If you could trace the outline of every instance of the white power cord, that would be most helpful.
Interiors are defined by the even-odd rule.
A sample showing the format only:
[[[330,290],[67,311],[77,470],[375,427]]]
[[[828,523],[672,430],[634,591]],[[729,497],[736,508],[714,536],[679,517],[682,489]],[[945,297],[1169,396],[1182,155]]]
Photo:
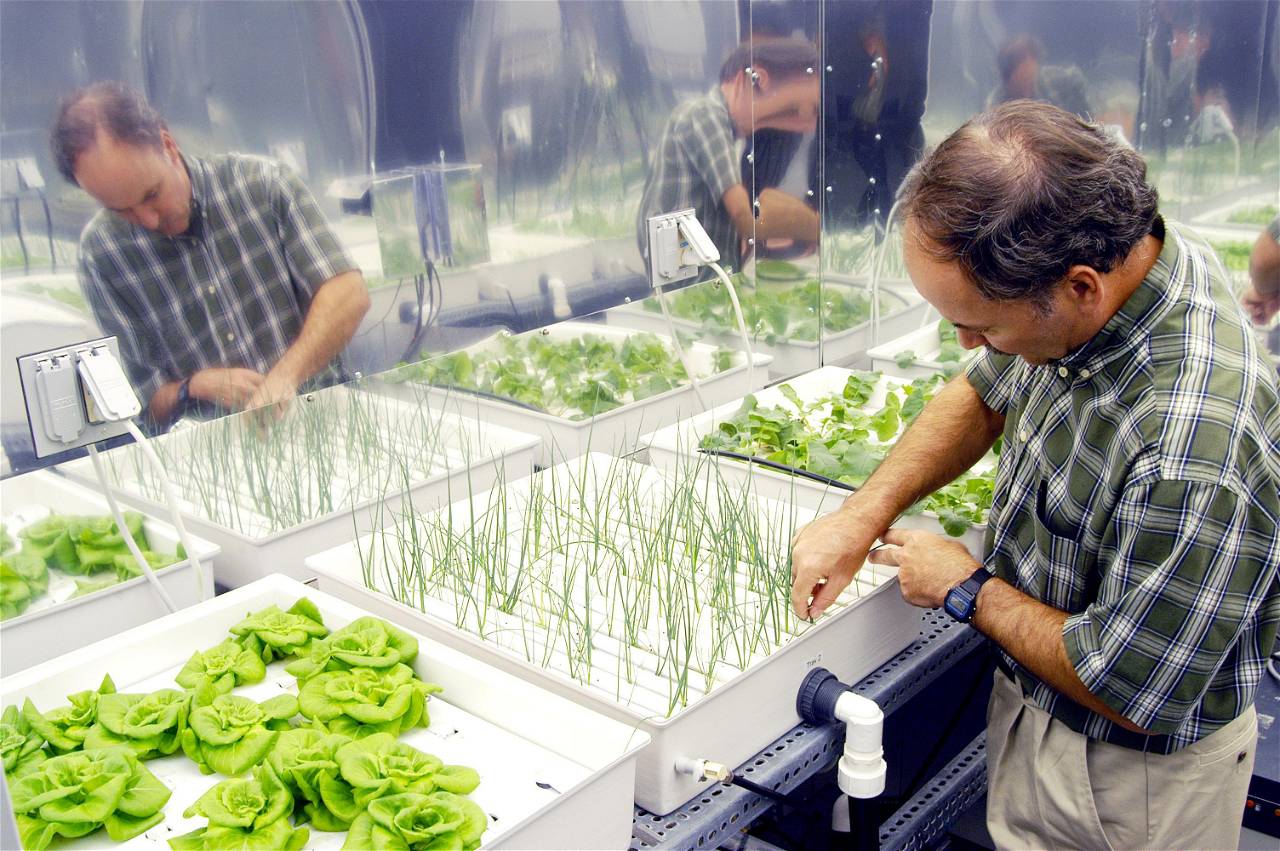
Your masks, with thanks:
[[[175,488],[160,458],[145,435],[132,419],[122,421],[148,460],[155,468],[161,480],[177,534],[196,576],[198,599],[203,600],[211,599],[204,578],[202,566],[199,560],[196,549],[185,527],[179,505]],[[106,488],[105,478],[100,475]]]
[[[691,383],[691,387],[699,406],[700,411],[708,410],[708,405],[702,393],[698,377],[679,337],[667,304],[664,289],[660,287],[657,290],[658,302],[665,320],[679,360],[684,367]]]
[[[166,608],[171,613],[176,612],[178,608],[170,597],[141,551],[126,523],[122,512],[109,485],[96,445],[90,443],[87,448],[96,474],[102,487],[115,523],[129,550]]]
[[[747,330],[744,315],[734,286],[731,279],[717,262],[712,261],[707,264],[716,272],[727,289],[735,315],[738,329],[742,339],[748,367],[747,376],[747,383],[749,392],[753,392],[757,389],[754,383],[754,369],[755,357]]]

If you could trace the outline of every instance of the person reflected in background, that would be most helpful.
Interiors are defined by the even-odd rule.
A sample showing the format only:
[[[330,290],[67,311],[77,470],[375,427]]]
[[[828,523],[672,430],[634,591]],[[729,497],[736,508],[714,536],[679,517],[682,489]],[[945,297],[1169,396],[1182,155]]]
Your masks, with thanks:
[[[341,377],[335,359],[352,337],[370,304],[361,273],[339,242],[309,190],[296,175],[273,161],[233,153],[204,159],[183,154],[162,117],[137,92],[118,82],[100,82],[69,94],[60,105],[51,135],[52,153],[62,175],[104,205],[82,232],[79,249],[79,280],[99,327],[119,339],[126,370],[152,422],[165,427],[194,404],[229,410],[285,405],[303,383],[332,383]]]
[[[1258,325],[1264,325],[1280,312],[1280,216],[1277,216],[1259,236],[1251,252],[1249,266],[1250,286],[1244,293],[1241,300],[1251,320]]]
[[[754,205],[741,177],[737,144],[756,128],[773,128],[801,134],[816,129],[819,104],[819,82],[816,47],[805,39],[789,38],[739,44],[723,64],[719,81],[705,95],[678,105],[662,130],[637,215],[637,240],[642,255],[648,257],[648,217],[691,207],[720,252],[723,265],[739,269],[752,239],[787,238],[815,242],[820,229],[817,212],[803,201],[777,189],[764,189]]]
[[[1093,115],[1087,92],[1087,81],[1082,71],[1076,66],[1043,65],[1044,49],[1039,40],[1033,36],[1024,34],[1010,38],[1000,48],[997,59],[1001,82],[988,97],[987,108],[1012,100],[1024,99],[1048,102],[1088,120]]]

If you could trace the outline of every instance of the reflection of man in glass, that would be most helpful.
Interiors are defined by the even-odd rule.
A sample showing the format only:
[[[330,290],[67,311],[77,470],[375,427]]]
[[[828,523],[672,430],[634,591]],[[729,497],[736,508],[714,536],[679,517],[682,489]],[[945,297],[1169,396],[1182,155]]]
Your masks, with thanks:
[[[1074,66],[1061,66],[1043,65],[1044,50],[1038,39],[1029,35],[1020,35],[1007,40],[998,53],[997,62],[1002,82],[989,96],[987,104],[988,108],[1010,100],[1025,99],[1044,101],[1088,119],[1092,113],[1087,94],[1087,82],[1081,70]]]
[[[335,381],[334,360],[357,328],[370,303],[361,274],[337,240],[310,192],[295,175],[270,160],[232,154],[205,159],[183,155],[160,115],[124,84],[107,82],[74,92],[63,101],[52,134],[53,155],[64,178],[84,189],[105,207],[86,226],[80,242],[80,281],[100,328],[119,338],[129,375],[152,420],[163,425],[180,416],[190,403],[207,403],[226,410],[285,403],[305,381]]]
[[[740,175],[735,141],[762,127],[808,133],[816,128],[819,100],[816,48],[803,39],[779,39],[739,45],[722,66],[720,82],[702,97],[678,105],[662,132],[639,209],[637,232],[642,255],[647,253],[647,217],[692,206],[727,264],[739,267],[747,239],[789,238],[817,241],[820,223],[816,211],[802,201],[774,188],[760,192],[756,210]]]

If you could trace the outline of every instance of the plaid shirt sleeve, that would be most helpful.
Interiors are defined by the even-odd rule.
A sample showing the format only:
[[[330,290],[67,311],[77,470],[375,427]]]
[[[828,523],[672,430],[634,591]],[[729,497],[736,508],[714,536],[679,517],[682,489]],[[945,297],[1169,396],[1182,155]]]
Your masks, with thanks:
[[[710,116],[694,111],[690,116],[691,132],[681,134],[679,142],[693,168],[717,200],[734,185],[741,182],[736,161],[734,140],[727,125],[712,120]]]
[[[105,335],[117,337],[127,374],[145,410],[156,392],[167,380],[160,366],[161,356],[151,347],[155,339],[148,333],[138,333],[139,324],[133,316],[124,297],[108,284],[99,271],[93,259],[91,246],[81,245],[78,261],[80,285],[98,325]]]
[[[1021,394],[1021,384],[1024,373],[1021,360],[1014,356],[996,353],[984,349],[980,354],[972,359],[966,369],[966,378],[989,408],[1001,414],[1006,414],[1011,404]]]
[[[309,296],[313,296],[322,284],[339,274],[358,269],[337,238],[311,192],[296,174],[287,168],[281,167],[278,178],[276,203],[280,234],[289,268],[294,280],[305,287]]]
[[[1115,509],[1109,539],[1114,543],[1099,553],[1101,581],[1096,600],[1080,613],[1067,617],[1063,632],[1067,653],[1083,684],[1103,702],[1134,723],[1159,734],[1179,730],[1203,701],[1212,703],[1218,690],[1223,700],[1235,700],[1234,663],[1223,664],[1238,651],[1238,639],[1244,626],[1255,618],[1276,576],[1279,554],[1274,520],[1260,504],[1220,485],[1205,482],[1156,479],[1127,487]],[[1215,679],[1224,666],[1229,677],[1215,685]]]

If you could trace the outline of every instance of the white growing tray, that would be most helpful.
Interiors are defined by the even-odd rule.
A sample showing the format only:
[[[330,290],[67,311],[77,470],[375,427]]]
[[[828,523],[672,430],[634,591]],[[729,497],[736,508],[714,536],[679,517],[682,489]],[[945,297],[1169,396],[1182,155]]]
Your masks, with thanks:
[[[493,424],[537,435],[542,440],[534,460],[540,468],[593,451],[622,454],[633,448],[641,434],[704,410],[690,385],[684,385],[584,419],[573,419],[462,390],[430,391],[433,400],[450,399],[463,411]],[[734,351],[734,365],[719,373],[712,372],[716,347],[697,341],[684,349],[694,371],[701,376],[697,388],[708,406],[715,406],[751,391],[745,353]],[[612,325],[568,321],[527,333],[544,335],[559,343],[593,335],[621,345],[633,332]],[[411,382],[403,384],[385,382],[381,385],[398,398],[413,400],[428,385]],[[756,387],[764,385],[771,356],[757,352],[754,356],[755,370],[751,380]],[[650,330],[666,345],[674,363],[678,358],[665,325]],[[483,351],[489,344],[486,340],[464,351]]]
[[[491,816],[483,848],[557,849],[626,848],[630,837],[636,755],[648,741],[647,735],[428,638],[420,637],[420,652],[413,666],[422,679],[442,685],[445,691],[429,699],[430,727],[401,735],[400,740],[449,762],[471,766],[479,772],[482,783],[470,797]],[[0,705],[20,704],[28,697],[43,711],[65,704],[68,693],[97,688],[104,674],[110,673],[120,693],[175,687],[172,680],[193,652],[217,645],[246,614],[272,604],[285,608],[304,595],[314,602],[332,630],[369,613],[282,576],[272,575],[214,599],[0,680]],[[146,766],[172,790],[164,822],[124,845],[113,845],[102,832],[61,846],[69,849],[107,847],[167,849],[166,840],[204,824],[203,818],[183,819],[182,812],[207,789],[224,778],[201,774],[193,762],[180,753],[148,762]],[[269,666],[266,681],[236,689],[236,693],[260,701],[287,690],[296,694],[296,682],[279,661]],[[346,834],[312,830],[307,849],[340,849]]]
[[[887,376],[910,380],[946,372],[948,368],[962,368],[967,361],[967,356],[959,362],[944,363],[936,360],[941,348],[939,332],[939,322],[935,321],[923,327],[868,350],[872,370],[880,372]],[[904,351],[914,352],[917,356],[912,364],[901,368],[897,363],[897,356]]]
[[[788,500],[820,514],[834,510],[850,495],[850,490],[832,487],[802,476],[796,476],[764,466],[726,458],[721,465],[724,475],[752,485],[758,493],[775,499]],[[642,443],[647,446],[650,462],[659,467],[670,468],[680,463],[682,457],[697,453],[701,439],[718,428],[719,423],[733,417],[741,407],[741,398],[695,417],[656,431],[643,439]],[[808,401],[840,392],[846,384],[851,370],[826,366],[781,383],[791,386],[802,400]],[[895,526],[908,529],[921,529],[945,535],[936,515],[930,512],[900,517]],[[981,559],[986,524],[972,526],[959,539],[977,559]],[[779,384],[754,394],[761,407],[791,407],[779,389]],[[874,411],[883,406],[886,382],[883,378],[865,408]],[[979,462],[975,469],[990,469],[995,463],[988,457]]]
[[[821,363],[860,368],[870,363],[865,353],[876,341],[903,334],[919,326],[928,305],[909,284],[881,284],[880,295],[896,302],[899,306],[881,314],[878,335],[869,321],[838,332],[822,335]],[[771,379],[783,378],[811,370],[819,365],[819,345],[817,341],[791,340],[769,344],[761,338],[752,341],[752,348],[756,353],[770,356],[769,374]],[[623,308],[615,308],[608,313],[610,323],[623,327],[633,327],[658,333],[669,332],[663,314],[644,309],[643,304],[634,304]],[[701,324],[673,317],[672,322],[678,330],[708,340],[715,340],[716,336],[705,336]],[[866,288],[826,280],[824,287],[852,289],[865,293]],[[722,338],[732,345],[741,346],[737,330],[724,333]],[[760,287],[777,287],[777,283],[765,282]],[[679,295],[677,290],[666,293],[669,299]],[[709,282],[697,286],[710,286]]]
[[[168,610],[145,576],[136,577],[79,598],[70,598],[76,587],[73,578],[51,569],[49,590],[18,616],[0,622],[0,670],[9,674],[162,616]],[[109,515],[109,504],[98,493],[42,469],[0,482],[0,509],[10,533],[16,538],[18,530],[51,514]],[[184,607],[200,602],[199,583],[189,560],[156,571],[161,584],[177,606]],[[143,524],[148,541],[157,552],[175,553],[179,540],[174,527],[149,514]],[[200,562],[205,592],[213,596],[213,563],[221,548],[194,535],[190,540]]]
[[[389,594],[378,548],[366,537],[307,559],[320,588],[538,684],[647,733],[653,740],[639,757],[634,800],[653,813],[666,814],[713,784],[675,772],[678,757],[705,758],[736,766],[801,721],[795,711],[795,695],[806,673],[814,666],[825,666],[846,681],[857,681],[912,642],[918,634],[919,614],[901,598],[894,569],[867,565],[822,619],[767,655],[754,657],[742,672],[732,668],[707,691],[691,687],[689,703],[669,716],[661,685],[666,682],[638,652],[633,662],[640,671],[634,684],[619,686],[619,678],[610,675],[622,665],[611,637],[599,635],[593,651],[592,677],[586,685],[570,674],[562,650],[547,658],[539,636],[533,639],[535,661],[530,661],[525,629],[537,635],[538,627],[516,617],[490,613],[497,625],[482,639],[470,624],[465,630],[455,625],[457,603],[433,592],[421,609],[402,604]],[[655,468],[595,455],[535,475],[546,476],[566,467],[591,470],[595,482],[611,462],[635,467],[647,487],[666,475]],[[367,587],[360,553],[375,553],[371,571],[376,588]],[[509,494],[531,487],[532,479],[507,485]],[[478,494],[476,505],[488,505],[489,494]],[[812,514],[791,508],[801,522]],[[779,504],[762,499],[756,503],[762,509]],[[603,604],[593,599],[592,610]]]
[[[353,529],[362,531],[373,527],[380,512],[395,512],[407,496],[402,484],[394,475],[375,483],[347,481],[339,469],[329,484],[342,508],[285,529],[272,531],[269,520],[256,512],[245,493],[234,499],[216,496],[222,509],[238,503],[243,528],[234,528],[212,519],[192,486],[184,486],[181,469],[173,475],[183,516],[190,528],[223,548],[215,575],[220,584],[234,588],[276,571],[305,581],[303,558],[351,538]],[[447,503],[463,493],[491,484],[500,471],[511,477],[532,470],[538,440],[535,436],[459,415],[456,410],[436,409],[425,415],[440,422],[443,436],[434,457],[423,457],[406,493],[419,508]],[[168,512],[168,504],[145,493],[134,472],[136,446],[124,446],[103,454],[101,459],[124,478],[112,487],[122,501],[152,512]],[[380,394],[335,387],[294,400],[293,405],[324,404],[326,399],[342,405],[352,395],[373,405],[391,421],[418,416],[419,406]],[[191,446],[195,429],[224,427],[217,421],[174,432],[156,439],[168,455],[181,457],[186,446]],[[61,465],[63,473],[92,487],[98,487],[88,458]],[[354,506],[344,500],[352,487],[359,489]],[[238,422],[250,429],[249,421],[241,414]]]

